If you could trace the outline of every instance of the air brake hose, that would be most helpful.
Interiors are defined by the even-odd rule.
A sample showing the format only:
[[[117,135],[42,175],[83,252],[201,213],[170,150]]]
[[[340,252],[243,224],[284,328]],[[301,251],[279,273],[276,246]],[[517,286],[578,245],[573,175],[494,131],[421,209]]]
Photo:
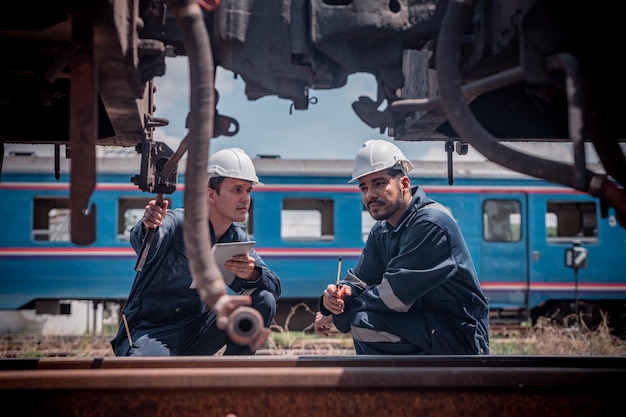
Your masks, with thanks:
[[[475,0],[451,0],[448,4],[438,35],[436,55],[436,63],[441,103],[450,123],[459,136],[473,146],[489,160],[511,169],[531,176],[567,186],[596,196],[609,205],[615,207],[617,220],[622,226],[626,228],[626,194],[623,188],[618,187],[606,179],[606,175],[596,173],[581,166],[580,156],[575,156],[579,163],[578,166],[564,164],[556,161],[535,157],[500,144],[497,139],[484,129],[473,115],[462,92],[461,59],[461,46],[464,35],[463,30],[472,19]],[[582,140],[580,128],[575,120],[570,120],[569,129],[573,140],[577,142]],[[568,88],[568,96],[571,112],[572,102],[585,101],[572,99],[573,94],[584,94],[582,88]],[[570,81],[577,82],[576,77],[569,73]],[[550,59],[563,59],[558,56]]]
[[[588,192],[588,185],[595,173],[585,169],[583,176],[584,187],[573,183],[572,166],[526,154],[500,144],[497,139],[484,129],[476,119],[470,109],[462,92],[461,59],[461,45],[464,34],[463,30],[472,19],[474,0],[453,0],[448,3],[446,12],[440,28],[437,44],[436,59],[436,65],[442,106],[450,123],[461,138],[468,142],[488,159],[501,165],[525,174],[569,186],[582,191]]]
[[[201,299],[209,308],[214,309],[218,317],[218,326],[229,333],[229,337],[237,343],[257,346],[265,333],[260,314],[256,315],[238,312],[242,304],[249,303],[249,296],[227,296],[226,284],[212,254],[209,232],[207,225],[208,209],[206,194],[208,179],[207,170],[208,166],[209,142],[213,135],[215,113],[214,64],[209,36],[200,6],[193,0],[170,0],[166,3],[172,11],[182,34],[186,53],[189,58],[190,76],[190,110],[188,123],[189,132],[182,144],[188,151],[184,199],[185,214],[184,231],[184,242],[194,283]],[[245,331],[241,331],[243,322],[245,320]]]

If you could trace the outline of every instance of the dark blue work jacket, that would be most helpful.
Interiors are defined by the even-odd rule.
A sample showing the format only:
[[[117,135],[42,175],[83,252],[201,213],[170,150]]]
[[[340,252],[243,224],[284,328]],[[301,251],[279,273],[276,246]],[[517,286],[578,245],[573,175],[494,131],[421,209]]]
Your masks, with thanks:
[[[157,337],[161,342],[174,349],[179,345],[179,329],[182,324],[195,319],[204,312],[206,307],[199,297],[196,289],[190,287],[192,279],[184,246],[183,232],[184,209],[168,210],[162,226],[154,234],[149,253],[142,271],[137,273],[124,310],[133,341],[137,337],[147,333]],[[255,260],[255,265],[261,269],[261,277],[255,281],[247,281],[236,276],[229,287],[236,294],[250,288],[268,289],[277,299],[282,291],[279,278],[253,249],[250,254]],[[250,241],[249,237],[239,224],[233,223],[223,236],[216,242],[210,223],[212,244],[245,241]],[[130,242],[135,252],[140,253],[144,234],[141,220],[131,231]],[[122,322],[117,336],[112,342],[114,351],[122,338],[127,338]],[[124,355],[125,351],[118,354]]]
[[[403,322],[410,328],[409,321],[415,321],[414,326],[428,327],[420,329],[424,335],[428,333],[430,340],[422,347],[427,354],[488,354],[489,313],[488,302],[481,289],[470,253],[456,221],[445,207],[429,198],[420,187],[412,188],[413,198],[409,207],[394,228],[385,221],[377,221],[371,230],[366,244],[353,272],[362,283],[353,286],[353,295],[346,299],[345,314],[355,314],[360,311],[379,312]],[[349,322],[345,321],[341,332],[350,332]],[[326,309],[321,309],[324,314],[330,314]],[[402,313],[395,315],[386,313]]]

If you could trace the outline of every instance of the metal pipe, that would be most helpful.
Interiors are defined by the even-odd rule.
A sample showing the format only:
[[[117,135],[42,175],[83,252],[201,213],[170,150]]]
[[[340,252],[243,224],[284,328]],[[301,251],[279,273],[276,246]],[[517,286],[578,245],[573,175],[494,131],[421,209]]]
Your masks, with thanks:
[[[588,187],[585,182],[584,171],[586,166],[586,162],[584,144],[584,130],[583,115],[585,112],[585,107],[586,98],[584,93],[582,71],[578,61],[573,55],[562,53],[545,59],[547,71],[559,71],[565,73],[566,92],[568,107],[568,129],[570,138],[573,144],[574,158],[574,183],[577,189],[583,189]]]
[[[182,34],[185,47],[189,60],[190,74],[190,97],[189,132],[185,143],[188,147],[188,152],[184,200],[185,211],[184,234],[184,241],[189,260],[190,269],[201,298],[211,309],[219,297],[226,294],[226,287],[220,272],[212,256],[210,238],[207,225],[208,217],[208,208],[206,198],[207,176],[209,148],[209,141],[212,136],[215,104],[214,87],[214,67],[209,38],[200,6],[193,0],[176,1],[172,0],[167,3],[171,8]]]
[[[255,348],[266,340],[268,333],[264,330],[261,314],[253,315],[241,305],[251,302],[249,296],[227,296],[226,284],[212,254],[208,225],[208,210],[207,197],[209,141],[213,136],[216,103],[214,83],[215,71],[210,41],[200,6],[193,0],[170,0],[167,5],[172,8],[177,24],[181,31],[190,66],[190,111],[188,120],[189,132],[175,156],[180,157],[187,147],[188,152],[184,200],[185,211],[184,234],[184,243],[194,284],[202,301],[216,313],[218,326],[226,331],[231,339],[237,343]],[[247,321],[246,332],[242,331],[242,316]]]
[[[459,136],[471,144],[482,154],[490,160],[503,166],[531,176],[567,186],[597,196],[607,205],[615,207],[617,219],[621,226],[626,227],[626,194],[623,188],[619,187],[607,180],[606,175],[596,173],[583,167],[579,172],[575,173],[573,166],[554,161],[532,156],[505,146],[483,128],[473,115],[462,93],[462,78],[460,69],[462,40],[464,36],[463,30],[472,19],[475,0],[450,0],[438,36],[436,58],[436,65],[442,105],[450,123]]]
[[[490,160],[516,171],[532,176],[568,186],[586,192],[590,191],[589,183],[596,174],[586,168],[583,173],[584,183],[582,187],[573,181],[572,166],[555,161],[545,159],[514,150],[499,143],[497,139],[484,129],[475,118],[468,106],[462,92],[462,80],[460,68],[462,39],[464,34],[465,23],[472,21],[474,0],[455,0],[449,2],[440,30],[437,44],[436,63],[442,106],[451,124],[460,137],[472,144],[478,151]]]
[[[228,334],[232,341],[241,345],[250,345],[252,341],[256,340],[263,327],[263,319],[260,313],[252,307],[242,306],[232,312],[227,329]],[[265,342],[265,338],[261,343],[261,344]]]
[[[467,84],[462,87],[462,94],[468,101],[487,92],[520,82],[524,80],[523,68],[519,67],[515,67],[489,76]],[[393,112],[409,112],[437,110],[442,107],[441,99],[438,95],[437,97],[414,99],[409,99],[397,100],[391,103],[389,107]]]

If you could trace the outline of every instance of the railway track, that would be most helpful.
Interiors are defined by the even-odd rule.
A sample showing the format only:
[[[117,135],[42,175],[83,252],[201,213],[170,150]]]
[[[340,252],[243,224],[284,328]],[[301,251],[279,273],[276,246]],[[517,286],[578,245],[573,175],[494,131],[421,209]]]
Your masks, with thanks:
[[[460,356],[398,357],[316,356],[293,356],[134,358],[105,357],[79,358],[0,359],[0,399],[6,409],[19,416],[136,416],[140,417],[189,416],[251,417],[268,416],[380,416],[539,416],[622,416],[624,412],[622,381],[626,378],[626,357],[494,356],[480,357]]]

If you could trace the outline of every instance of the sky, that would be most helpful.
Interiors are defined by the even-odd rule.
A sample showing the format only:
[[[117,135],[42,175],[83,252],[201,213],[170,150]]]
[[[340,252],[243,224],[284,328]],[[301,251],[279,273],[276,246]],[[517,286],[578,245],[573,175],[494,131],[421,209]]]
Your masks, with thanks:
[[[268,96],[252,101],[245,96],[245,82],[240,78],[235,78],[233,73],[220,67],[216,73],[216,87],[219,92],[218,113],[237,119],[239,123],[239,133],[231,137],[220,136],[210,142],[210,153],[229,147],[240,147],[252,157],[259,155],[279,155],[284,159],[353,159],[360,146],[368,139],[394,140],[385,133],[381,134],[377,128],[370,128],[352,110],[351,104],[363,95],[376,99],[376,83],[374,77],[368,74],[354,74],[349,77],[346,86],[331,90],[309,90],[309,97],[317,97],[317,104],[310,104],[308,110],[290,110],[291,101],[273,96]],[[177,146],[178,142],[188,132],[184,125],[189,108],[188,61],[186,57],[167,58],[165,76],[154,78],[157,89],[155,96],[156,111],[154,116],[167,118],[170,122],[168,126],[156,129],[155,139]],[[443,142],[395,142],[409,159],[421,159],[434,143],[441,154],[441,158],[445,158]]]
[[[290,115],[291,101],[273,96],[268,96],[252,101],[245,96],[245,82],[240,78],[235,78],[232,72],[219,67],[216,73],[216,86],[220,97],[217,107],[218,113],[238,120],[240,131],[233,137],[220,136],[211,140],[209,154],[228,147],[239,147],[253,158],[259,155],[278,155],[284,159],[345,159],[352,160],[363,143],[370,139],[383,139],[395,143],[410,160],[446,160],[443,141],[425,142],[396,141],[376,128],[371,128],[356,115],[351,106],[361,95],[376,99],[376,82],[372,74],[351,74],[345,87],[329,90],[309,90],[309,97],[317,97],[317,103],[309,105],[307,110],[293,110]],[[175,151],[187,132],[185,122],[190,106],[189,72],[188,57],[183,56],[174,58],[166,58],[166,74],[154,79],[157,90],[154,97],[156,108],[154,116],[169,119],[169,126],[155,128],[154,140],[165,142]],[[563,144],[532,144],[537,149],[525,149],[543,157],[553,156],[556,160],[571,159],[567,150],[559,149]],[[38,156],[53,156],[53,145],[5,144],[5,156],[14,151],[35,151]],[[455,155],[455,160],[486,160],[483,156],[470,146],[468,154],[463,156]],[[99,154],[118,154],[110,147],[99,147]],[[134,148],[122,148],[122,152],[134,155]]]
[[[273,96],[268,96],[252,101],[245,96],[245,82],[240,78],[235,78],[232,72],[219,67],[216,73],[216,87],[220,96],[217,109],[220,114],[238,119],[240,131],[233,137],[221,136],[213,139],[210,145],[210,153],[229,147],[240,147],[252,157],[259,155],[279,155],[284,159],[353,159],[360,146],[368,139],[382,139],[394,142],[411,161],[425,158],[446,160],[443,142],[397,142],[385,132],[381,134],[378,128],[371,128],[356,115],[351,106],[362,94],[375,100],[377,92],[376,82],[372,74],[351,74],[345,87],[329,90],[309,90],[309,97],[317,97],[317,104],[310,104],[308,110],[290,110],[291,101]],[[174,58],[166,58],[166,74],[153,80],[157,89],[154,97],[156,108],[154,116],[169,119],[169,126],[155,128],[154,140],[166,142],[174,151],[186,133],[185,122],[190,107],[189,96],[189,72],[188,57],[183,56]],[[53,145],[5,144],[5,156],[14,151],[25,151],[34,150],[38,156],[53,156]],[[132,149],[122,150],[132,153]],[[431,155],[427,156],[432,146]]]
[[[361,96],[367,96],[375,100],[378,91],[374,75],[362,73],[349,75],[346,86],[331,90],[309,90],[309,97],[317,97],[317,104],[310,104],[307,110],[293,110],[290,115],[291,101],[273,96],[267,96],[250,102],[245,95],[245,82],[240,78],[235,78],[232,72],[219,67],[216,73],[216,87],[219,93],[218,113],[238,120],[240,130],[235,136],[214,138],[210,144],[210,154],[229,147],[239,147],[252,157],[259,155],[279,155],[284,159],[353,159],[363,143],[370,139],[383,139],[395,143],[410,160],[434,160],[445,161],[447,157],[443,141],[396,141],[385,132],[380,133],[378,128],[371,128],[356,115],[351,106]],[[188,131],[184,126],[189,108],[189,85],[188,58],[184,57],[166,58],[166,75],[154,79],[157,90],[155,95],[156,117],[165,117],[171,122],[168,126],[155,129],[155,139],[166,143],[174,150]],[[566,162],[574,161],[570,143],[524,143],[506,143],[506,145],[543,158]],[[484,156],[470,146],[467,155],[454,155],[455,160],[487,160]],[[597,156],[592,146],[587,144],[587,161],[597,161]]]

